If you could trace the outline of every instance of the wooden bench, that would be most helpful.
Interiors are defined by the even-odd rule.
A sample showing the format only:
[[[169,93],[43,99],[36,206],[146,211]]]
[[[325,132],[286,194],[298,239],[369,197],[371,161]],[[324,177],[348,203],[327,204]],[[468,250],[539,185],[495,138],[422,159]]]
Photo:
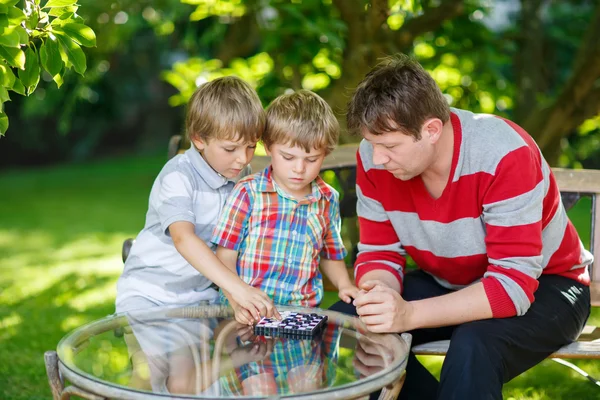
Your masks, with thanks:
[[[598,202],[600,198],[600,170],[576,170],[553,168],[553,172],[557,181],[565,208],[570,209],[582,197],[591,196],[590,228],[590,251],[597,257],[590,267],[591,282],[591,306],[600,306],[600,213],[598,209]],[[356,193],[355,189],[356,171],[356,158],[357,144],[340,145],[325,160],[322,167],[322,174],[327,178],[332,172],[335,177],[334,185],[340,190],[340,209],[343,221],[346,242],[350,242],[352,251],[351,258],[348,263],[350,269],[356,255],[356,245],[358,241],[358,230],[356,214]],[[549,357],[553,358],[589,358],[600,359],[600,328],[593,326],[587,325],[576,342],[566,345]],[[414,353],[420,355],[445,355],[448,349],[450,341],[445,340],[422,344],[411,348]],[[183,151],[190,144],[183,144],[180,137],[174,135],[169,144],[169,158]],[[263,156],[255,156],[251,164],[254,172],[258,171],[267,166],[269,162],[269,157]]]

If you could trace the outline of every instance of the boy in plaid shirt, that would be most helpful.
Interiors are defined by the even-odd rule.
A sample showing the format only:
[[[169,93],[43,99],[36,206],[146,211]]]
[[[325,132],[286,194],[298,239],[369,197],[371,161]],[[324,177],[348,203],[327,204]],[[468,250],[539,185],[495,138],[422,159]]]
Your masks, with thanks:
[[[340,298],[348,304],[358,291],[349,278],[343,260],[346,254],[340,232],[339,194],[318,176],[324,159],[336,146],[339,135],[339,125],[330,107],[321,97],[309,91],[302,90],[277,97],[267,109],[267,121],[262,140],[271,158],[271,165],[262,171],[240,180],[232,191],[213,233],[212,241],[218,245],[217,255],[229,269],[236,271],[246,283],[267,293],[276,304],[317,307],[323,298],[323,282],[319,267],[337,289]],[[252,324],[252,316],[237,304],[232,304],[238,323]]]

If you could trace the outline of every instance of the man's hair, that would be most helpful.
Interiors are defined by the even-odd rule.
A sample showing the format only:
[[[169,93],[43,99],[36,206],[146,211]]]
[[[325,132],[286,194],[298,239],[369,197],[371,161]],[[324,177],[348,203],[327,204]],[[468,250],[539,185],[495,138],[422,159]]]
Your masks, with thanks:
[[[300,90],[295,92],[279,96],[268,106],[265,131],[262,140],[268,149],[274,144],[288,144],[302,148],[308,152],[314,149],[324,149],[327,155],[334,149],[338,142],[340,131],[339,124],[330,106],[319,96],[315,93],[307,90]]]
[[[450,119],[450,111],[449,106],[439,87],[434,80],[417,61],[403,54],[399,54],[394,56],[386,58],[369,72],[357,87],[347,107],[347,123],[349,131],[360,134],[364,128],[371,134],[377,135],[393,131],[399,131],[412,137],[416,140],[420,140],[422,124],[429,118],[439,118],[444,124]]]
[[[205,83],[198,87],[188,103],[186,119],[186,132],[189,139],[198,138],[205,140],[215,139],[226,140],[242,140],[246,142],[256,142],[261,138],[265,124],[265,112],[257,93],[248,83],[235,76],[226,76]]]

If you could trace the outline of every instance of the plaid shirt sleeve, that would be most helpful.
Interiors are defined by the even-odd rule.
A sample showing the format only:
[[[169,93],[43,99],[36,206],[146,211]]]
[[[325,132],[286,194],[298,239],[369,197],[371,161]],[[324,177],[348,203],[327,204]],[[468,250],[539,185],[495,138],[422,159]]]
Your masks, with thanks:
[[[339,204],[339,194],[335,192],[332,200],[327,202],[327,207],[329,212],[324,213],[328,217],[327,224],[327,231],[325,235],[323,244],[324,244],[323,248],[321,252],[321,256],[327,259],[334,260],[343,260],[347,253],[341,237],[341,220]]]
[[[218,245],[232,250],[239,251],[241,244],[247,233],[247,224],[250,214],[250,198],[246,185],[241,183],[235,186],[226,203],[213,232],[211,241]]]

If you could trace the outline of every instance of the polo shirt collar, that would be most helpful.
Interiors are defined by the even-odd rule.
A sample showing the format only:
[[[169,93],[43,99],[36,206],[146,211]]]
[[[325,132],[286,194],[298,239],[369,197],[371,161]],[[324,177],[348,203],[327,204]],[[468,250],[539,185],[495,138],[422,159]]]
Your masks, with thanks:
[[[312,193],[308,197],[317,201],[323,197],[329,201],[334,200],[334,194],[331,188],[323,180],[320,176],[318,176],[311,184]],[[270,165],[259,173],[257,187],[260,192],[277,192],[272,176],[272,166]]]
[[[226,178],[215,171],[206,161],[202,156],[198,150],[192,145],[186,152],[186,154],[190,160],[194,168],[209,186],[211,189],[216,190],[224,186],[229,182],[236,182],[235,180]]]

